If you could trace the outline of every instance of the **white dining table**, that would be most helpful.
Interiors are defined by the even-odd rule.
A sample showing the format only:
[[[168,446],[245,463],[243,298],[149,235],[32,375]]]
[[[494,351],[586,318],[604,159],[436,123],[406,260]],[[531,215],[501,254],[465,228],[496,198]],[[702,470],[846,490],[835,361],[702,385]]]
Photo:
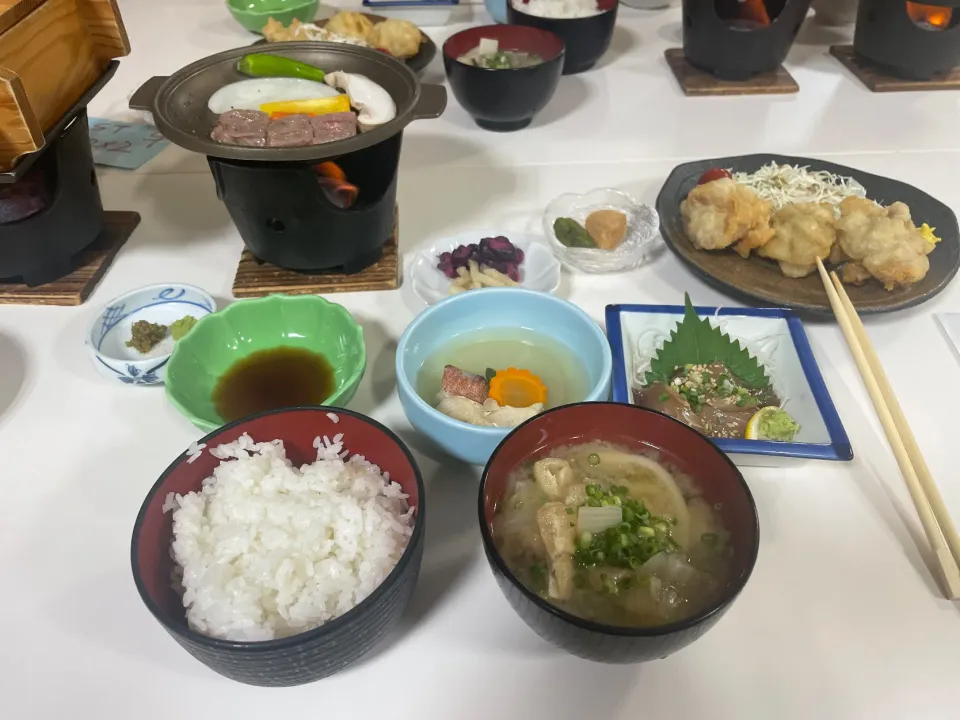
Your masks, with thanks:
[[[242,720],[318,718],[334,720],[629,720],[661,718],[725,720],[865,720],[960,718],[960,606],[943,598],[931,572],[929,552],[909,496],[839,329],[831,320],[805,322],[812,346],[855,450],[853,462],[742,469],[759,507],[760,555],[751,579],[728,613],[700,640],[664,660],[632,666],[598,664],[575,658],[541,640],[515,615],[495,583],[481,549],[476,510],[479,470],[447,458],[409,427],[395,389],[394,356],[399,335],[423,307],[406,283],[399,291],[331,295],[363,324],[369,368],[351,408],[384,422],[409,444],[423,473],[430,503],[423,567],[412,603],[396,630],[371,655],[336,676],[292,689],[261,689],[226,680],[192,658],[171,639],[143,605],[132,580],[129,556],[132,526],[145,495],[169,463],[202,434],[167,403],[162,387],[129,387],[100,377],[83,348],[85,331],[105,302],[130,289],[158,282],[199,284],[226,305],[243,243],[214,189],[205,158],[171,146],[137,171],[99,169],[105,208],[140,212],[142,221],[86,304],[72,308],[0,305],[0,718],[4,720]],[[617,186],[651,205],[671,168],[687,160],[762,151],[818,157],[912,184],[960,209],[960,92],[871,93],[827,53],[830,43],[849,41],[850,32],[805,25],[786,63],[801,92],[782,96],[685,98],[663,59],[663,50],[680,44],[680,10],[641,12],[622,7],[611,50],[591,72],[564,78],[554,99],[527,130],[501,135],[478,129],[452,96],[442,118],[414,123],[404,133],[399,189],[400,247],[408,265],[417,246],[478,227],[535,228],[548,201],[562,193]],[[869,318],[865,324],[949,509],[960,519],[960,476],[957,443],[960,365],[933,314],[960,310],[960,284],[915,309]],[[90,116],[128,120],[142,117],[126,107],[130,96],[149,76],[166,75],[199,58],[252,41],[217,0],[119,0],[133,50],[90,108]],[[557,294],[581,306],[599,323],[611,303],[681,303],[686,291],[698,305],[738,305],[703,282],[665,250],[634,271],[605,277],[565,273]],[[425,29],[438,45],[458,28],[490,21],[479,5],[458,25]],[[439,53],[423,81],[444,82]]]

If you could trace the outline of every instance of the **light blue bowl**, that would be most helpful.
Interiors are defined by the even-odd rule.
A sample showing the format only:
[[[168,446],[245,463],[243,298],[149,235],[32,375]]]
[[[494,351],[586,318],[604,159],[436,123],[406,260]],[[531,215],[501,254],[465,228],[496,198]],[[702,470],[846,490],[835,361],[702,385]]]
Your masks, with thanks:
[[[169,336],[145,356],[125,345],[131,336],[131,328],[134,322],[141,320],[167,325],[189,314],[198,319],[216,311],[215,299],[201,288],[187,284],[169,283],[144,287],[127,293],[111,301],[94,319],[87,331],[85,342],[89,355],[96,368],[103,376],[130,386],[158,385],[164,382],[166,369],[175,344]]]
[[[496,23],[505,24],[508,22],[507,17],[507,4],[508,0],[485,0],[485,7]]]
[[[414,319],[400,339],[396,355],[396,372],[399,396],[407,418],[416,429],[452,456],[475,465],[484,465],[498,445],[512,429],[481,427],[459,421],[442,414],[421,398],[416,391],[418,374],[425,360],[454,337],[480,330],[521,327],[549,337],[565,345],[580,361],[589,374],[589,394],[582,400],[590,402],[606,401],[610,394],[612,371],[611,351],[603,331],[588,315],[575,305],[547,294],[516,288],[492,288],[467,292],[446,299],[430,307]]]

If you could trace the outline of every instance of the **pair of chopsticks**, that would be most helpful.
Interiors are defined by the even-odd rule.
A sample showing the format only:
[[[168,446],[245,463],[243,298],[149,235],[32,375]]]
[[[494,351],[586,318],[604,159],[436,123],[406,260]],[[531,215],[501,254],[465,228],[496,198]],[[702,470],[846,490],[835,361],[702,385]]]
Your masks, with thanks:
[[[878,358],[853,305],[835,272],[828,272],[818,257],[817,266],[832,308],[852,354],[894,454],[939,567],[941,584],[946,597],[951,600],[960,599],[960,538],[901,409]]]

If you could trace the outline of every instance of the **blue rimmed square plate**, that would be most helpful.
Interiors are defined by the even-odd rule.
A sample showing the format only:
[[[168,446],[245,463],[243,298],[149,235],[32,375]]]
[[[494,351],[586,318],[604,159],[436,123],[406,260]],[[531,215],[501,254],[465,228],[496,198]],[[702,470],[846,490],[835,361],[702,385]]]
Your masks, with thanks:
[[[852,448],[818,366],[800,319],[790,311],[778,309],[696,307],[696,312],[743,345],[764,366],[785,409],[801,427],[794,441],[789,443],[739,439],[715,439],[717,446],[740,464],[766,466],[782,464],[786,458],[850,461],[853,457]],[[606,309],[606,328],[613,355],[613,398],[615,402],[632,403],[633,388],[639,385],[654,355],[683,317],[684,306],[656,305],[608,305]]]

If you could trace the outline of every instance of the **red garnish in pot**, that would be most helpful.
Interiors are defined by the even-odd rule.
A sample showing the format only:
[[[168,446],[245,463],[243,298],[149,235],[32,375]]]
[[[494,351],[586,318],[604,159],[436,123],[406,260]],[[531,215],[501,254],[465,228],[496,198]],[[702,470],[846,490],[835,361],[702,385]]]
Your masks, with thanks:
[[[703,173],[698,182],[698,185],[702,185],[720,179],[732,179],[732,175],[728,170],[721,168],[713,168]]]

